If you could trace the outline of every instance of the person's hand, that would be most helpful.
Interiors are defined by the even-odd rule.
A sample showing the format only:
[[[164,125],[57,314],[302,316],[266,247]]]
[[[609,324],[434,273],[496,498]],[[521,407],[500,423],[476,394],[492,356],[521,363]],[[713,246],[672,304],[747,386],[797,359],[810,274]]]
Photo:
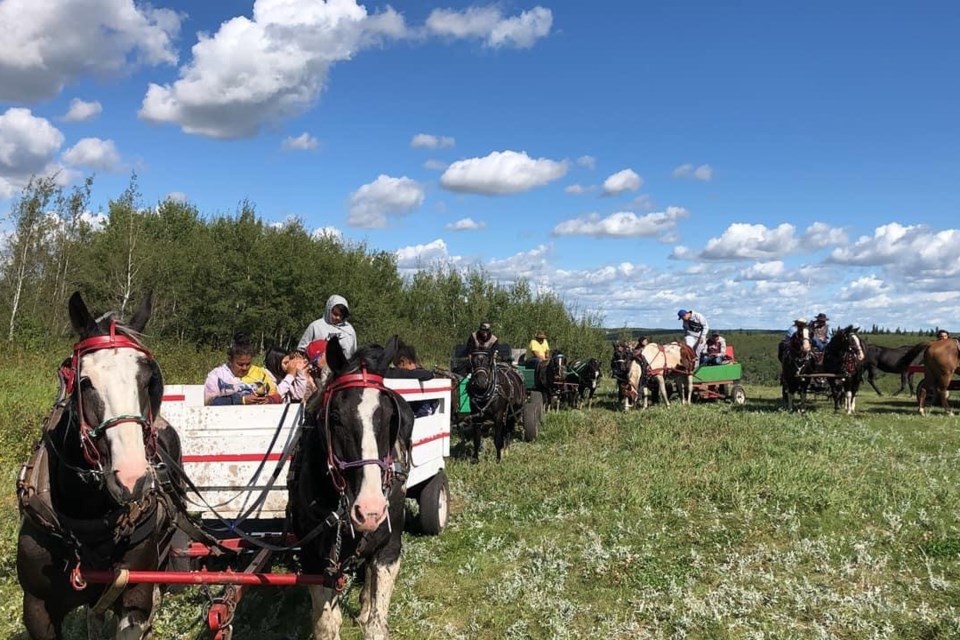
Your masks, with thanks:
[[[267,397],[262,395],[250,394],[252,395],[242,396],[242,404],[247,405],[256,405],[263,404],[267,401]]]

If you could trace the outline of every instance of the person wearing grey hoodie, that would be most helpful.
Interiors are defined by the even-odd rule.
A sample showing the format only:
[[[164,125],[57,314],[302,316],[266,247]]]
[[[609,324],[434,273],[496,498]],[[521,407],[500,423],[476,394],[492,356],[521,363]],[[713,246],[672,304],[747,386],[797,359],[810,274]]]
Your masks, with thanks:
[[[357,349],[357,337],[354,329],[347,319],[349,315],[349,307],[346,299],[339,295],[331,295],[327,300],[324,316],[314,321],[307,327],[300,340],[297,347],[298,350],[305,350],[308,344],[315,340],[320,339],[328,340],[334,336],[339,337],[339,343],[346,358],[351,358]]]

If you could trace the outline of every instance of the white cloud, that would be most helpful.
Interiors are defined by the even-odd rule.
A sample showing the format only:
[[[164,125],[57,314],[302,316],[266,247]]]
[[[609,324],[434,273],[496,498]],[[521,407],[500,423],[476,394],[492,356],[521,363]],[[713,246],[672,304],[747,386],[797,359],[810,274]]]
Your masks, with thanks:
[[[77,98],[71,100],[68,112],[63,116],[63,120],[69,122],[75,122],[86,121],[91,119],[102,113],[102,105],[97,101],[87,102]]]
[[[343,241],[343,233],[337,228],[333,226],[325,226],[314,229],[310,236],[315,239],[327,238],[342,243]]]
[[[183,192],[178,191],[174,191],[168,193],[163,199],[179,203],[187,203],[189,200],[188,196]]]
[[[4,0],[0,5],[0,25],[5,25],[0,43],[0,100],[21,101],[35,101],[55,97],[66,84],[85,74],[112,76],[142,65],[176,64],[177,56],[173,42],[179,32],[181,16],[175,11],[155,8],[132,0],[58,0],[54,2],[31,0]]]
[[[616,195],[628,191],[636,191],[642,186],[643,180],[636,172],[628,168],[609,176],[603,183],[603,193],[606,195]]]
[[[388,38],[402,38],[408,33],[403,17],[390,7],[377,14],[370,14],[354,0],[319,2],[312,0],[255,0],[252,19],[241,16],[227,20],[214,35],[201,34],[192,49],[193,59],[180,69],[180,78],[171,84],[150,84],[138,115],[149,122],[177,124],[186,132],[217,138],[241,138],[255,135],[264,124],[281,120],[302,113],[313,105],[324,87],[331,65],[350,59],[360,51],[378,44]]]
[[[577,164],[586,168],[593,170],[596,165],[596,158],[592,156],[588,155],[583,155],[576,159]]]
[[[433,171],[445,171],[449,165],[445,162],[439,160],[433,159],[427,159],[423,165],[425,169]]]
[[[741,271],[740,277],[745,280],[752,280],[759,281],[772,280],[780,278],[785,274],[785,266],[782,261],[776,260],[767,262],[758,262]]]
[[[445,229],[456,231],[464,231],[477,230],[485,228],[486,224],[482,222],[475,222],[472,218],[468,217],[449,224],[445,225]]]
[[[426,22],[426,29],[432,34],[456,38],[470,38],[482,40],[485,46],[493,48],[507,47],[522,48],[532,47],[538,39],[545,37],[549,34],[552,24],[552,12],[548,9],[538,6],[517,16],[505,18],[496,6],[470,7],[462,11],[447,9],[435,9],[429,16]]]
[[[387,226],[387,215],[404,215],[420,207],[425,199],[425,189],[417,182],[407,177],[396,178],[381,174],[375,181],[362,186],[350,196],[348,222],[352,226],[368,228],[378,228]]]
[[[414,148],[434,149],[449,148],[455,145],[454,137],[438,136],[430,134],[421,133],[414,136],[411,141],[410,146]]]
[[[288,137],[283,140],[282,145],[282,150],[312,150],[317,148],[319,144],[317,139],[306,132],[305,132],[295,137]]]
[[[696,166],[692,164],[688,163],[676,167],[673,171],[673,178],[688,178],[700,181],[710,181],[713,176],[713,170],[711,166],[707,164]]]
[[[523,278],[536,282],[541,282],[543,277],[554,271],[550,264],[549,259],[553,249],[551,245],[540,245],[534,249],[517,253],[505,259],[490,259],[484,265],[484,269],[494,277],[501,281],[511,283]]]
[[[831,254],[829,260],[834,263],[858,266],[883,266],[914,278],[949,278],[960,274],[960,230],[954,229],[934,231],[923,225],[905,226],[898,223],[891,223],[876,228],[873,236],[862,236],[852,246],[836,248]]]
[[[564,188],[565,193],[573,195],[582,195],[595,190],[595,186],[586,186],[579,184],[571,184]]]
[[[484,158],[472,158],[455,162],[449,166],[440,179],[440,183],[443,188],[453,191],[489,195],[502,195],[523,192],[539,187],[564,176],[568,170],[565,163],[544,158],[532,159],[526,153],[508,150],[501,152],[493,152]]]
[[[732,223],[720,237],[710,239],[700,257],[707,260],[726,260],[747,259],[770,260],[784,256],[794,251],[800,245],[794,234],[795,230],[793,225],[784,223],[772,229],[760,224]]]
[[[121,169],[121,159],[115,144],[112,140],[103,140],[99,138],[83,138],[72,147],[63,153],[63,160],[69,164],[74,166],[107,171],[115,171]]]
[[[440,238],[427,243],[408,246],[398,249],[395,253],[398,268],[405,272],[422,268],[429,268],[436,265],[446,265],[455,264],[461,260],[458,256],[449,256],[446,243]]]
[[[819,222],[815,222],[805,230],[801,242],[808,250],[817,250],[831,246],[847,244],[848,240],[846,233],[842,228],[833,227],[825,223]]]
[[[668,231],[674,228],[678,220],[688,216],[688,212],[681,207],[668,207],[666,211],[639,216],[632,212],[618,212],[604,218],[594,212],[584,217],[565,221],[555,226],[552,233],[556,236],[571,235],[587,235],[597,237],[652,237]]]
[[[56,170],[53,161],[64,140],[63,134],[46,119],[34,116],[29,109],[19,108],[11,108],[0,115],[0,197],[7,198],[27,184],[31,176],[49,173]]]

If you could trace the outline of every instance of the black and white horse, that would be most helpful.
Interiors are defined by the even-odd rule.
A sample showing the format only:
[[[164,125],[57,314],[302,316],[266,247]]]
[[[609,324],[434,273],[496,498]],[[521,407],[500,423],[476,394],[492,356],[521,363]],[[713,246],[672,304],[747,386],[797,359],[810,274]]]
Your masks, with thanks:
[[[398,575],[405,513],[405,480],[409,464],[414,416],[408,404],[395,392],[384,386],[383,376],[395,354],[379,346],[367,346],[348,360],[335,337],[327,345],[327,362],[332,374],[321,391],[307,404],[304,434],[291,464],[288,513],[301,547],[301,562],[305,573],[325,575],[324,585],[310,587],[314,636],[318,638],[338,638],[342,619],[340,600],[348,576],[364,566],[359,622],[365,639],[388,638],[387,620],[389,604]]]
[[[794,404],[794,397],[799,395],[801,413],[805,408],[807,395],[810,384],[810,375],[817,370],[817,363],[813,353],[809,330],[807,327],[803,327],[792,336],[783,353],[781,377],[782,395],[787,410],[792,412]]]
[[[612,377],[616,380],[618,389],[618,403],[624,411],[632,408],[637,400],[643,400],[637,389],[646,383],[642,378],[642,368],[635,358],[632,347],[623,342],[614,342],[613,347],[613,352],[610,365]]]
[[[586,403],[588,409],[592,407],[593,398],[602,375],[600,361],[594,357],[583,361],[576,361],[570,365],[566,379],[567,383],[577,385],[577,403],[580,408]]]
[[[910,364],[919,364],[922,360],[923,353],[928,343],[924,342],[914,345],[908,345],[892,348],[869,344],[865,345],[864,351],[865,355],[864,368],[867,380],[878,395],[882,394],[875,383],[876,371],[900,374],[900,388],[892,395],[897,395],[903,391],[905,387],[909,386],[910,394],[914,395],[913,374],[908,372]]]
[[[856,406],[856,398],[862,378],[863,358],[863,346],[856,329],[852,324],[844,328],[835,330],[823,351],[823,373],[833,376],[828,378],[835,405],[835,410],[839,410],[842,399],[845,412],[849,415],[854,413]]]
[[[563,403],[573,407],[576,400],[577,393],[577,386],[568,379],[569,373],[566,356],[558,351],[553,353],[547,361],[539,363],[536,370],[536,388],[544,394],[548,407],[557,411]]]
[[[64,616],[79,606],[91,607],[90,623],[100,625],[104,611],[112,610],[118,619],[117,638],[132,639],[149,635],[161,592],[154,584],[86,585],[82,570],[162,570],[173,533],[174,499],[165,465],[161,464],[160,450],[168,461],[180,463],[180,443],[175,431],[158,419],[163,383],[159,367],[139,337],[151,314],[151,296],[147,296],[127,326],[120,325],[110,316],[94,319],[78,292],[68,302],[72,325],[79,337],[71,357],[61,368],[62,392],[43,432],[43,442],[21,473],[18,488],[22,517],[17,546],[17,575],[23,591],[23,621],[29,636],[37,640],[61,639]]]
[[[510,445],[517,419],[526,399],[526,392],[523,379],[515,369],[506,363],[497,363],[493,350],[480,350],[470,354],[471,377],[467,384],[467,393],[471,403],[474,447],[473,454],[474,462],[479,460],[484,424],[488,421],[492,422],[497,461],[501,461]]]

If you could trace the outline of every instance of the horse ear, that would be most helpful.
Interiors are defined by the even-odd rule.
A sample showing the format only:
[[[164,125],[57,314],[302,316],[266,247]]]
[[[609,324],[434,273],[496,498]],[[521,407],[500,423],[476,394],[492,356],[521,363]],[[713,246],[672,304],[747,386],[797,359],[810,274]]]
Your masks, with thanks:
[[[398,335],[396,333],[388,339],[381,358],[382,360],[380,364],[383,370],[392,365],[402,343]]]
[[[333,336],[327,340],[326,355],[328,365],[335,375],[338,375],[345,370],[348,362],[340,345],[339,336]]]
[[[152,414],[155,417],[159,415],[163,392],[164,384],[162,372],[159,366],[152,358],[149,362],[151,370],[151,378],[148,384],[148,393]]]
[[[152,290],[147,292],[145,297],[131,319],[128,323],[129,327],[138,333],[142,333],[150,317],[152,309]]]
[[[72,326],[74,330],[79,336],[84,337],[97,333],[97,325],[95,319],[91,315],[81,295],[78,291],[73,293],[69,300],[68,307]]]

